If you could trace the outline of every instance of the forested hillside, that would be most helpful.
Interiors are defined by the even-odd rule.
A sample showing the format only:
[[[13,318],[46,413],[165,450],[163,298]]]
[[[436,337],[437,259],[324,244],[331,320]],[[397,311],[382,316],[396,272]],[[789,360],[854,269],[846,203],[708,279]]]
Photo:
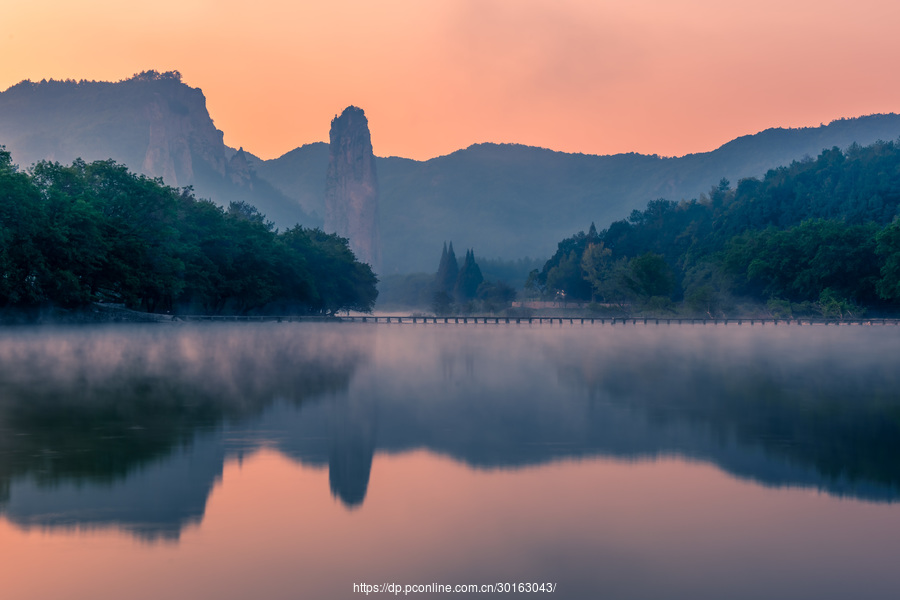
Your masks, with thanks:
[[[828,316],[858,315],[864,312],[898,313],[900,303],[900,144],[882,141],[866,147],[852,145],[845,151],[833,147],[815,158],[768,171],[765,177],[742,179],[735,188],[725,179],[698,200],[682,201],[656,200],[600,232],[592,227],[560,242],[556,253],[540,272],[533,272],[529,286],[547,296],[594,302],[604,310],[625,312],[678,310],[713,316],[733,315],[754,305],[775,316],[817,313]]]
[[[112,160],[87,163],[78,159],[70,166],[40,161],[28,172],[20,172],[12,163],[10,153],[0,148],[0,308],[26,308],[40,306],[80,307],[98,300],[152,312],[198,312],[210,314],[274,312],[280,314],[314,313],[329,314],[342,309],[371,310],[377,294],[375,278],[369,266],[356,261],[344,238],[296,226],[280,233],[249,203],[232,203],[225,209],[209,201],[195,199],[190,191],[166,187],[160,180],[134,174]]]

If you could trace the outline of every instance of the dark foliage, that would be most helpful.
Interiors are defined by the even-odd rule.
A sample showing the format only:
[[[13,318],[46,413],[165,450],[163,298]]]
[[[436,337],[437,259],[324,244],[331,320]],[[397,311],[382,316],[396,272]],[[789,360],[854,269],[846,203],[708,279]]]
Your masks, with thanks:
[[[453,245],[451,240],[449,248],[445,242],[437,273],[435,277],[435,286],[438,291],[448,294],[452,293],[459,273],[459,268]]]
[[[467,252],[463,265],[459,270],[454,288],[454,294],[458,302],[463,303],[473,300],[476,296],[480,285],[484,282],[484,278],[479,267],[474,258],[474,251],[470,249]]]
[[[150,312],[258,313],[263,312],[317,313],[332,314],[339,310],[371,310],[377,294],[375,277],[370,268],[356,260],[344,238],[297,226],[279,234],[257,209],[244,202],[232,202],[226,211],[208,201],[196,200],[189,189],[179,190],[163,185],[161,180],[136,175],[113,161],[76,161],[70,166],[41,161],[27,174],[13,166],[9,152],[0,151],[0,307],[52,306],[77,307],[95,301],[115,302]]]
[[[698,200],[675,202],[660,199],[650,202],[644,211],[633,211],[627,220],[614,222],[599,234],[592,225],[588,234],[581,232],[560,242],[558,251],[530,281],[547,295],[564,294],[568,299],[626,304],[636,308],[659,307],[683,300],[686,310],[714,315],[734,311],[737,296],[766,305],[771,312],[790,313],[795,310],[841,316],[869,309],[895,313],[900,307],[900,219],[900,143],[879,142],[867,147],[852,145],[845,153],[836,147],[825,151],[815,160],[807,160],[769,171],[763,179],[742,179],[734,190],[725,178]]]

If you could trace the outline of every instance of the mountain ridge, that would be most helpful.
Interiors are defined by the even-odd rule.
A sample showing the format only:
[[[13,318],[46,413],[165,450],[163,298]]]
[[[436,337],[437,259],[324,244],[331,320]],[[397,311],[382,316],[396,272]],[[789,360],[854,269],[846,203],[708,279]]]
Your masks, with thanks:
[[[838,119],[817,127],[787,128],[775,127],[733,139],[714,150],[675,157],[629,153],[602,155],[565,152],[523,144],[483,142],[423,161],[399,157],[375,157],[380,189],[383,273],[433,271],[442,241],[451,239],[460,247],[474,248],[477,256],[508,259],[552,255],[558,241],[595,222],[601,228],[658,198],[674,200],[699,198],[725,177],[735,183],[747,177],[761,177],[770,169],[815,157],[826,149],[900,138],[900,115],[891,113]],[[119,82],[22,82],[0,93],[0,139],[20,165],[45,158],[67,162],[78,156],[87,159],[113,159],[149,176],[162,177],[168,185],[193,185],[197,195],[225,205],[238,199],[253,204],[281,229],[299,224],[312,228],[323,224],[328,144],[322,141],[302,145],[274,159],[262,159],[245,150],[235,163],[236,149],[227,147],[207,110],[202,90],[184,85],[178,73],[149,71]]]

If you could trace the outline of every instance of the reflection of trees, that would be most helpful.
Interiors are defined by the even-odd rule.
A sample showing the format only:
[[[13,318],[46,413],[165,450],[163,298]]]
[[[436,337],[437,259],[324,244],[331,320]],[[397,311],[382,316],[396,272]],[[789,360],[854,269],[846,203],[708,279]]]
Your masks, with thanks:
[[[890,352],[880,353],[878,348],[847,347],[829,343],[824,337],[819,347],[792,348],[791,339],[778,339],[778,346],[697,346],[698,339],[682,340],[677,346],[663,337],[654,347],[643,345],[644,354],[606,344],[555,346],[546,353],[557,366],[558,377],[588,391],[592,398],[643,412],[650,422],[663,426],[684,422],[707,427],[715,440],[732,440],[744,448],[761,447],[769,457],[801,467],[811,467],[828,483],[882,484],[897,493],[900,487],[900,395],[900,376]]]
[[[10,336],[0,349],[0,470],[0,492],[8,495],[10,478],[27,473],[44,485],[66,478],[109,481],[125,477],[132,470],[191,442],[198,430],[214,428],[228,420],[240,420],[260,413],[277,398],[297,403],[316,396],[345,389],[355,369],[365,358],[366,335],[343,336],[338,328],[327,332],[306,326],[275,324],[271,326],[218,326],[175,329],[160,327],[49,331]]]
[[[111,520],[136,532],[143,521],[149,533],[178,532],[188,517],[197,519],[226,453],[222,431],[247,436],[235,444],[247,449],[262,441],[252,433],[257,426],[278,450],[306,464],[328,465],[331,492],[351,509],[365,501],[374,452],[424,448],[480,468],[519,467],[575,457],[611,456],[631,459],[675,453],[713,462],[725,470],[767,484],[817,486],[829,492],[879,500],[900,498],[900,424],[900,377],[887,336],[828,338],[829,332],[805,329],[798,342],[786,334],[749,335],[747,328],[618,328],[510,330],[447,328],[428,337],[414,329],[384,329],[407,350],[394,356],[389,343],[383,361],[350,386],[352,375],[374,349],[371,327],[272,325],[241,326],[112,328],[10,335],[0,346],[0,505],[23,522],[44,522],[38,510],[13,512],[31,497],[23,494],[23,479],[65,491],[87,482],[104,508],[136,495],[141,487],[187,490],[156,513],[143,505]],[[61,493],[53,509],[63,507],[70,498]],[[334,395],[330,402],[306,402],[322,395]],[[838,346],[834,340],[855,341],[861,346]]]

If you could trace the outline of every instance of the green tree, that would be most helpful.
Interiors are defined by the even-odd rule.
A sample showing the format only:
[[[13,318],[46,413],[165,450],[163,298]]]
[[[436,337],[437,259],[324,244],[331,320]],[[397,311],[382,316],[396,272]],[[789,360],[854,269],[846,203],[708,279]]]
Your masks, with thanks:
[[[12,162],[11,154],[0,145],[0,270],[0,303],[5,306],[33,305],[46,301],[47,268],[44,254],[37,241],[39,233],[46,226],[40,194],[27,174],[20,172]]]
[[[610,275],[610,270],[612,262],[611,258],[612,252],[601,242],[595,243],[590,243],[585,250],[582,256],[581,263],[581,270],[585,279],[590,283],[592,291],[591,301],[594,302],[598,295],[602,296],[604,284]]]
[[[895,219],[892,223],[876,234],[877,252],[883,261],[880,270],[880,277],[877,283],[877,293],[882,298],[896,303],[900,301],[900,219]]]
[[[470,301],[476,298],[478,288],[484,280],[482,273],[474,258],[474,251],[470,249],[466,253],[465,259],[462,267],[460,268],[454,288],[454,295],[458,302],[462,303]]]
[[[628,286],[642,298],[660,297],[669,297],[674,290],[674,279],[671,269],[662,256],[658,254],[648,252],[632,259],[629,264]]]
[[[456,256],[451,241],[448,248],[446,241],[444,244],[442,254],[437,272],[435,276],[435,286],[438,291],[442,291],[448,294],[453,292],[459,272],[459,268]]]
[[[502,282],[491,282],[485,281],[479,285],[476,294],[477,299],[481,302],[483,309],[487,312],[493,313],[509,307],[516,297],[516,292],[513,288]]]
[[[433,311],[436,316],[445,316],[451,314],[453,306],[453,299],[448,292],[441,290],[437,290],[433,293],[431,306]]]
[[[317,311],[331,316],[341,310],[353,310],[370,313],[377,298],[377,279],[368,264],[358,262],[349,247],[348,240],[335,234],[327,234],[319,229],[294,229],[308,236],[311,251],[308,262],[318,293],[318,298],[312,308]]]
[[[528,297],[533,299],[538,297],[544,292],[540,280],[540,272],[538,269],[534,269],[529,272],[528,277],[524,285],[524,289],[528,293]]]
[[[180,191],[164,186],[161,181],[130,173],[125,166],[111,160],[88,163],[78,159],[70,167],[48,162],[37,163],[33,170],[33,180],[44,198],[48,219],[47,235],[57,237],[40,241],[49,256],[55,282],[68,282],[69,296],[79,298],[82,303],[94,297],[120,301],[130,306],[153,311],[162,306],[170,307],[173,300],[181,291],[183,265],[178,257],[179,241],[178,214]],[[76,280],[81,290],[74,289]]]
[[[581,273],[581,262],[577,252],[574,248],[567,256],[559,260],[557,264],[549,269],[546,276],[546,287],[548,291],[564,295],[573,300],[585,299],[580,292],[587,285]]]
[[[734,285],[732,280],[714,261],[707,261],[694,266],[686,274],[684,280],[684,303],[690,312],[715,318],[726,315],[734,309],[735,303],[732,292]]]

